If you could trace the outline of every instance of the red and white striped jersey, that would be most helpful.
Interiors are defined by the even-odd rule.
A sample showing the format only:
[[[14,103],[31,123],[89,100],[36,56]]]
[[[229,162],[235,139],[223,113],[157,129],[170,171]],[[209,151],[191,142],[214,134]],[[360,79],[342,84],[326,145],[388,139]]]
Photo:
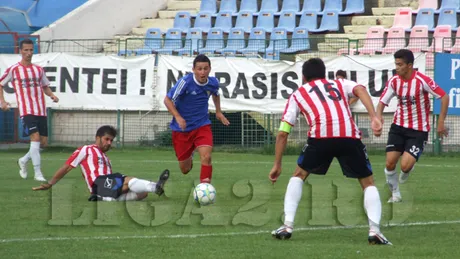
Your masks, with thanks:
[[[111,163],[109,159],[105,153],[101,151],[97,145],[93,144],[94,145],[86,145],[77,149],[69,158],[66,162],[66,164],[74,168],[80,165],[82,172],[84,178],[91,193],[92,190],[92,186],[97,177],[101,175],[107,175],[112,174],[112,170]]]
[[[346,79],[332,80],[321,79],[313,81],[301,86],[291,95],[289,99],[282,117],[282,121],[286,122],[293,126],[295,125],[298,116],[301,112],[305,117],[310,129],[307,135],[312,138],[349,138],[360,139],[361,134],[352,117],[350,108],[348,102],[350,97],[356,97],[353,93],[354,88],[359,85],[355,82]]]
[[[427,132],[430,130],[429,118],[430,108],[430,100],[428,92],[437,98],[440,98],[446,94],[444,90],[437,85],[433,79],[417,71],[415,71],[410,79],[407,82],[398,75],[393,76],[388,82],[380,98],[380,102],[387,106],[391,100],[395,95],[398,99],[397,109],[394,116],[393,123],[406,128]]]
[[[42,67],[32,64],[29,66],[25,66],[20,63],[18,63],[8,68],[0,79],[0,85],[5,86],[10,82],[11,82],[15,92],[20,115],[22,117],[26,115],[46,116],[46,106],[43,87],[49,86],[49,82]]]

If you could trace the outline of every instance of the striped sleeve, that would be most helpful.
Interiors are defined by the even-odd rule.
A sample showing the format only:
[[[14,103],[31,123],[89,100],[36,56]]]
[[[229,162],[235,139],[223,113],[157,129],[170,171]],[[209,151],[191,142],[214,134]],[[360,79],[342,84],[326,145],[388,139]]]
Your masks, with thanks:
[[[420,73],[416,74],[418,75],[422,82],[423,89],[431,94],[436,98],[438,99],[442,97],[446,94],[444,90],[431,78],[427,76]]]
[[[394,84],[396,77],[392,77],[387,83],[381,96],[380,97],[380,102],[387,106],[395,95],[396,94]]]
[[[181,78],[175,85],[173,88],[171,88],[167,95],[173,102],[176,102],[177,98],[184,93],[187,87],[187,81],[183,78]]]
[[[50,83],[43,68],[42,67],[38,67],[40,68],[40,79],[41,87],[46,87],[50,85]]]
[[[291,125],[292,126],[294,126],[300,113],[300,109],[295,98],[295,94],[291,94],[290,98],[289,98],[287,103],[281,120]]]
[[[9,67],[2,76],[1,78],[0,76],[0,84],[1,86],[5,86],[10,82],[11,82],[13,78],[13,74],[12,71],[13,71],[12,67]]]
[[[66,162],[66,164],[74,168],[78,166],[87,156],[87,149],[89,149],[85,146],[80,148],[79,148],[70,156]]]

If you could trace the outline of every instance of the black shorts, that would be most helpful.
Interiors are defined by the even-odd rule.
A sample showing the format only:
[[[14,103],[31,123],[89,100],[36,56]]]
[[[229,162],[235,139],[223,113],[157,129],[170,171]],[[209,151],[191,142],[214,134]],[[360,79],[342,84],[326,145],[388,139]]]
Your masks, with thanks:
[[[392,124],[390,130],[388,134],[388,139],[386,148],[386,152],[398,151],[402,153],[407,152],[414,157],[417,161],[421,155],[428,139],[428,132],[419,131]]]
[[[345,138],[337,138],[321,139],[309,138],[307,143],[302,150],[297,162],[300,167],[310,173],[315,174],[326,174],[331,163],[334,157],[338,159],[340,165],[343,173],[346,177],[355,178],[364,178],[372,175],[372,168],[367,154],[365,145],[359,139]]]
[[[97,177],[92,186],[92,193],[93,195],[97,195],[103,197],[110,197],[115,199],[119,197],[122,193],[122,187],[124,182],[125,176],[125,175],[118,173],[113,173],[115,174],[106,175],[102,175]]]
[[[47,117],[45,116],[26,115],[22,117],[23,132],[23,136],[26,137],[36,132],[38,132],[40,136],[43,136],[47,137],[48,135]]]

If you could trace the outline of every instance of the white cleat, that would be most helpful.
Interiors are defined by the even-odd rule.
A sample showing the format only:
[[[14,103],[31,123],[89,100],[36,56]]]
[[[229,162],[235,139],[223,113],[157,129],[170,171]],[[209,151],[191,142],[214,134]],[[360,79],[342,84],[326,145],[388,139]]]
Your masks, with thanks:
[[[397,203],[402,202],[402,198],[400,193],[393,193],[392,197],[388,200],[388,203]]]
[[[406,183],[410,174],[411,173],[405,173],[401,172],[399,176],[399,183],[403,184]]]
[[[368,241],[370,245],[393,245],[381,232],[377,233],[370,232],[368,237]]]
[[[47,181],[42,174],[42,173],[37,174],[37,172],[34,177],[34,180],[38,181],[45,182]]]
[[[22,162],[21,159],[18,159],[19,173],[20,177],[24,179],[26,179],[28,175],[27,168],[27,164]]]

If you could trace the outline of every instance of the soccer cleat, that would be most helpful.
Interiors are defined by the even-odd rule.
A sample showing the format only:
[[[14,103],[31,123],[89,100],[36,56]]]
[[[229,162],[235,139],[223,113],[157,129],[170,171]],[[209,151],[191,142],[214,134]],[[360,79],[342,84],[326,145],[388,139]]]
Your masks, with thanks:
[[[403,184],[406,182],[407,182],[408,178],[410,173],[405,173],[401,172],[399,176],[399,181],[402,185]]]
[[[27,168],[27,167],[26,163],[21,162],[21,159],[18,159],[19,173],[21,178],[26,179],[28,175]]]
[[[36,173],[34,177],[34,180],[38,181],[45,182],[47,181],[42,174],[43,173]]]
[[[393,193],[391,198],[388,201],[388,203],[397,203],[402,202],[402,198],[400,193],[399,192],[397,193]]]
[[[168,169],[167,169],[163,171],[158,180],[156,184],[155,193],[160,196],[164,193],[164,186],[166,182],[169,178],[170,173]]]
[[[286,225],[282,225],[281,227],[271,232],[272,236],[282,240],[291,238],[293,230],[293,228]]]
[[[380,233],[374,233],[370,232],[368,238],[369,245],[393,245],[383,234],[379,232]]]

